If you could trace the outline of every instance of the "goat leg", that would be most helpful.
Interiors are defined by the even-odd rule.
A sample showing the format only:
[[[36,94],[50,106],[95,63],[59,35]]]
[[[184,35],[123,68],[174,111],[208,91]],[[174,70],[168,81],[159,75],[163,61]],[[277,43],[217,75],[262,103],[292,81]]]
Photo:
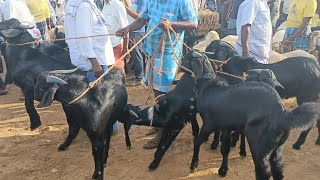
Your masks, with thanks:
[[[103,159],[105,151],[105,141],[106,139],[104,134],[102,134],[98,135],[96,132],[92,132],[92,134],[87,133],[89,134],[88,135],[92,145],[92,152],[94,160],[95,165],[95,169],[92,179],[99,180],[103,180],[104,170],[103,163],[104,159]]]
[[[198,136],[199,132],[199,126],[195,116],[194,119],[193,117],[191,121],[192,129],[192,133],[194,137]]]
[[[318,132],[318,137],[315,144],[318,145],[320,145],[320,121],[319,119],[317,124]]]
[[[25,104],[26,110],[29,116],[30,120],[30,126],[31,130],[33,130],[41,126],[40,116],[38,114],[34,106],[34,90],[32,89],[24,89],[23,92],[24,92],[25,100]]]
[[[238,142],[240,134],[238,131],[234,131],[231,135],[231,147],[236,147],[236,143]]]
[[[58,147],[58,151],[64,151],[70,146],[72,142],[77,136],[80,130],[80,127],[76,121],[72,119],[72,113],[69,108],[64,105],[62,105],[63,108],[66,115],[67,121],[69,128],[69,133],[65,141]]]
[[[108,153],[110,145],[111,136],[112,132],[112,126],[109,128],[107,129],[111,129],[110,130],[106,132],[105,143],[104,155],[103,159],[104,157],[104,161],[103,163],[105,168],[106,166],[108,157]]]
[[[292,147],[293,149],[298,150],[301,148],[301,147],[305,142],[308,135],[312,128],[309,128],[309,129],[302,131],[298,139],[294,145]]]
[[[214,150],[218,147],[219,144],[220,134],[221,133],[220,130],[215,130],[214,135],[214,139],[211,145],[211,149]]]
[[[199,157],[200,147],[202,143],[208,141],[208,139],[209,135],[213,132],[209,129],[203,129],[203,126],[200,131],[199,136],[195,137],[194,142],[194,150],[192,160],[190,167],[190,169],[191,173],[196,171],[198,165],[199,159]]]
[[[221,153],[223,157],[223,161],[218,171],[219,175],[223,177],[226,176],[228,169],[228,156],[230,152],[230,144],[231,138],[230,140],[231,132],[230,130],[224,130],[222,133],[222,144],[220,150]]]
[[[245,140],[245,135],[242,131],[240,134],[241,135],[240,150],[239,155],[244,158],[246,157],[246,153]]]
[[[129,134],[130,126],[131,128],[131,123],[126,122],[122,125],[124,125],[125,135],[125,140],[127,148],[127,149],[131,149],[131,142]]]
[[[182,127],[178,129],[164,129],[163,136],[162,136],[158,147],[156,151],[154,156],[154,160],[150,163],[149,168],[150,172],[151,171],[155,169],[159,166],[161,160],[165,153],[168,149],[177,136],[180,132],[183,127]]]

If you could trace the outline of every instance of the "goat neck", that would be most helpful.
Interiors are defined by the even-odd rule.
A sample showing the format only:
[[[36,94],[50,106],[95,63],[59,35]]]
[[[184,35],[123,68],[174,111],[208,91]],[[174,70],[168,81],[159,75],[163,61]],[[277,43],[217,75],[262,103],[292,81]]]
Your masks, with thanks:
[[[212,66],[210,62],[206,56],[204,56],[203,67],[203,72],[200,78],[214,78],[214,79],[216,78],[216,74],[215,71]]]

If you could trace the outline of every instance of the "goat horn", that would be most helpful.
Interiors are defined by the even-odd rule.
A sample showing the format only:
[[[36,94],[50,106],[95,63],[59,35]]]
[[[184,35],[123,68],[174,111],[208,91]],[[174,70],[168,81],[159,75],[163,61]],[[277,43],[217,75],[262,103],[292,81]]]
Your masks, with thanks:
[[[130,115],[136,117],[134,118],[139,118],[139,117],[133,110],[129,110]]]
[[[58,70],[50,71],[49,73],[65,74],[72,73],[76,71],[77,70],[79,69],[77,68],[73,68],[75,69],[63,70]]]
[[[55,76],[48,75],[46,79],[46,82],[48,83],[52,83],[65,84],[69,84],[67,82]]]

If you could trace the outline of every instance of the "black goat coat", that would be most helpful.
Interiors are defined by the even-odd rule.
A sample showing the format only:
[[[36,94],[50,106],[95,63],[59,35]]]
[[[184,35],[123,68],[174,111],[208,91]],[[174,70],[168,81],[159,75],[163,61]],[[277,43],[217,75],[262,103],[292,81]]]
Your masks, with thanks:
[[[223,71],[233,74],[240,75],[244,72],[246,72],[251,69],[269,69],[273,71],[278,81],[283,85],[285,89],[276,89],[282,98],[297,97],[298,99],[298,104],[300,98],[307,99],[301,102],[308,102],[309,96],[317,96],[320,91],[320,66],[314,61],[308,58],[304,57],[294,57],[288,58],[282,61],[272,64],[261,64],[256,62],[251,59],[244,59],[235,56],[229,60],[227,64],[223,65]]]

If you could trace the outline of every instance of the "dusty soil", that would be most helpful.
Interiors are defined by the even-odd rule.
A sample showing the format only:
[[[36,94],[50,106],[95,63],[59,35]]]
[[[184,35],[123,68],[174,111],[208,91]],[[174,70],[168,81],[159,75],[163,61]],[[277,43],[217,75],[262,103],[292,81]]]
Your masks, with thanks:
[[[42,120],[42,128],[31,132],[29,128],[29,119],[22,102],[18,100],[20,93],[19,89],[11,85],[9,94],[5,96],[0,96],[0,179],[6,180],[17,179],[90,179],[93,172],[93,159],[91,155],[91,146],[86,135],[82,130],[68,150],[64,152],[57,152],[58,145],[64,141],[68,131],[65,116],[60,105],[56,102],[52,107],[45,109],[38,110]],[[133,144],[132,150],[126,150],[122,125],[119,133],[112,138],[111,147],[107,166],[105,169],[105,175],[106,179],[221,179],[217,173],[219,167],[222,159],[219,150],[211,151],[209,142],[202,145],[200,155],[200,162],[198,168],[198,172],[189,174],[189,165],[191,161],[193,149],[193,139],[191,133],[191,128],[189,124],[182,131],[167,152],[162,161],[159,168],[153,172],[149,172],[147,167],[153,158],[154,150],[144,150],[142,147],[151,137],[144,136],[149,127],[139,127],[135,126],[131,129],[130,133]],[[317,136],[316,128],[314,128],[311,133],[306,143],[299,152],[290,148],[298,136],[300,131],[296,130],[292,132],[285,146],[283,153],[285,175],[286,179],[297,180],[305,179],[310,180],[316,180],[320,179],[320,147],[314,144]],[[223,179],[254,179],[254,169],[250,154],[244,160],[238,155],[239,149],[235,148],[231,150],[229,164],[229,174]],[[129,103],[143,104],[147,96],[146,90],[142,88],[129,88]],[[296,105],[293,99],[287,101],[286,106],[291,108]]]

